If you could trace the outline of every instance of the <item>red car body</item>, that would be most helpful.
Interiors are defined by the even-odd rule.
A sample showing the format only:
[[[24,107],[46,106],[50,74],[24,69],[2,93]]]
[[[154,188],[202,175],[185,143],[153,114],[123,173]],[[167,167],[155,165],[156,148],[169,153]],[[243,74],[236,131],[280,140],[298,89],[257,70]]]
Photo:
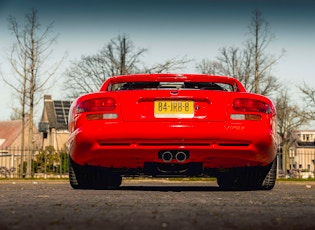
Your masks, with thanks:
[[[107,79],[98,92],[82,95],[73,102],[69,114],[69,129],[71,133],[69,140],[69,162],[70,182],[73,188],[89,188],[119,186],[121,182],[121,176],[147,175],[152,176],[214,176],[218,178],[218,184],[224,188],[233,188],[270,189],[274,186],[276,174],[276,112],[272,101],[266,97],[246,92],[245,88],[237,79],[228,77],[191,74],[141,74],[139,75],[118,76]]]

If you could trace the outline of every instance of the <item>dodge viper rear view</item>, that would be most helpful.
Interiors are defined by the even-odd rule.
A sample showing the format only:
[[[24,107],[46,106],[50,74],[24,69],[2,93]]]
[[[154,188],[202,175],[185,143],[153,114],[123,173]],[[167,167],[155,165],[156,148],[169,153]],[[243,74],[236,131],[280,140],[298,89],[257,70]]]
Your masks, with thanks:
[[[216,177],[219,186],[224,189],[271,189],[275,186],[277,161],[276,154],[276,112],[272,101],[266,97],[246,92],[245,88],[237,79],[228,77],[192,74],[140,74],[112,77],[106,80],[98,92],[83,95],[79,97],[72,103],[69,114],[69,129],[71,133],[69,140],[69,174],[71,186],[76,189],[94,189],[116,187],[120,185],[123,177],[133,176],[166,177]]]

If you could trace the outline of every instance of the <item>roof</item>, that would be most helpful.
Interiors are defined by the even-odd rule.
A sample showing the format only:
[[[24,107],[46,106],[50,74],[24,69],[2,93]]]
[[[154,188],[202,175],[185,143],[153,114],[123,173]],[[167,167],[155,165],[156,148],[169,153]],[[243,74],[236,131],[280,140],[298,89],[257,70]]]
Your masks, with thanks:
[[[6,148],[11,145],[13,141],[15,141],[21,132],[22,121],[20,120],[14,120],[12,121],[0,121],[0,147],[2,148]]]
[[[41,133],[47,131],[47,128],[54,128],[58,130],[68,129],[68,116],[71,104],[71,101],[63,100],[52,100],[51,96],[49,95],[45,95],[44,98],[44,106],[41,120],[39,125],[39,129]]]
[[[126,82],[145,81],[145,82],[152,81],[164,81],[168,82],[183,81],[187,82],[192,81],[203,82],[219,82],[234,85],[236,85],[241,92],[246,92],[246,90],[240,81],[235,78],[230,77],[226,76],[213,75],[199,74],[178,74],[164,73],[161,73],[157,74],[141,74],[125,75],[115,76],[107,79],[103,84],[100,89],[100,91],[105,91],[108,89],[108,85],[118,83]]]
[[[310,142],[296,141],[296,146],[299,147],[310,147],[314,148],[315,146],[315,142]]]
[[[298,149],[299,147],[303,148],[314,148],[315,146],[315,141],[314,137],[315,135],[315,131],[313,130],[294,130],[291,134],[293,139],[295,140],[295,145]],[[305,135],[307,139],[304,138]]]

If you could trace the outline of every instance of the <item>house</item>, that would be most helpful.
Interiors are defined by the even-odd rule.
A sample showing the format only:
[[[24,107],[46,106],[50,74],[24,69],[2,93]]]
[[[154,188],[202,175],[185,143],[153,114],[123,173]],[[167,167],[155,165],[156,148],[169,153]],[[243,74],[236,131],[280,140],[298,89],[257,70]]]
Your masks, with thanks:
[[[34,149],[38,149],[41,145],[41,139],[37,129],[35,125],[33,125],[33,137],[31,142],[31,146],[29,146],[29,126],[30,122],[27,116],[26,118],[24,128],[24,148],[22,151],[22,120],[0,121],[0,177],[10,175],[17,173],[18,166],[21,162],[23,155],[23,161],[25,161],[27,154],[34,150]]]
[[[44,105],[41,119],[39,123],[39,130],[42,134],[42,145],[43,149],[48,146],[53,146],[55,150],[67,150],[67,141],[69,136],[68,125],[68,118],[69,110],[71,105],[71,101],[53,100],[52,99],[51,95],[44,95]]]
[[[291,133],[294,143],[289,150],[289,161],[291,176],[296,177],[308,178],[310,177],[314,178],[315,170],[315,130],[297,130]]]

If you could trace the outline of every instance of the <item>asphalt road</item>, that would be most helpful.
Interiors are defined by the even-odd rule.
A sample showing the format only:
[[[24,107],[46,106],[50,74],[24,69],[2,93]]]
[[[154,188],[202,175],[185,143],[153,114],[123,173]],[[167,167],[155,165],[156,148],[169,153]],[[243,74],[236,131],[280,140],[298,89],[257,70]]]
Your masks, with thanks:
[[[13,229],[112,229],[222,229],[315,229],[315,182],[278,182],[273,190],[269,191],[220,191],[215,181],[202,181],[196,182],[160,180],[124,180],[122,185],[119,189],[105,190],[73,190],[66,181],[53,182],[49,181],[0,181],[0,230]]]

